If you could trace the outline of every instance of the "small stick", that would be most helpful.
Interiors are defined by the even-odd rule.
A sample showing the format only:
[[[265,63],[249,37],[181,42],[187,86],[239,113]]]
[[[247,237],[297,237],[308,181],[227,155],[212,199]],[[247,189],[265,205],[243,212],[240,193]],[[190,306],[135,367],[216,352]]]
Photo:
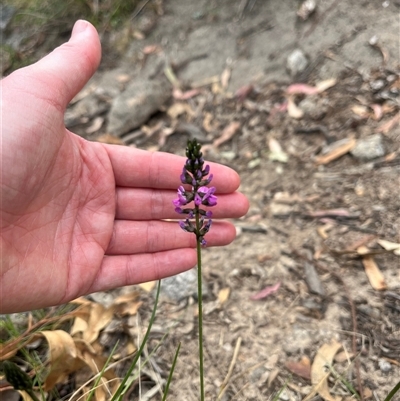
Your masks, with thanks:
[[[217,401],[221,400],[225,392],[228,387],[229,381],[232,375],[233,371],[239,352],[239,351],[241,344],[242,339],[240,336],[237,340],[232,360],[229,367],[228,372],[221,386],[221,389],[217,399]]]

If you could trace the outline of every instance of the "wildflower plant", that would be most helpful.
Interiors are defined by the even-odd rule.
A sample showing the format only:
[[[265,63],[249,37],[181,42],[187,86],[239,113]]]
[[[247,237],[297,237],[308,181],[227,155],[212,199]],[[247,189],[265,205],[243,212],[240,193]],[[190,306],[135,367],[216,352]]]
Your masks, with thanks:
[[[209,165],[204,166],[204,160],[201,150],[201,146],[196,139],[187,142],[186,155],[187,159],[184,165],[180,178],[182,185],[178,189],[178,196],[173,202],[176,212],[182,215],[185,215],[185,219],[179,222],[180,227],[186,232],[195,234],[197,247],[198,286],[199,352],[200,378],[200,390],[201,400],[204,401],[204,379],[203,356],[203,326],[202,303],[202,283],[201,260],[201,247],[206,245],[207,243],[204,237],[208,232],[212,224],[212,212],[201,208],[202,206],[211,207],[217,204],[216,188],[212,186],[208,187],[213,178]],[[183,185],[190,186],[190,189],[186,189]]]

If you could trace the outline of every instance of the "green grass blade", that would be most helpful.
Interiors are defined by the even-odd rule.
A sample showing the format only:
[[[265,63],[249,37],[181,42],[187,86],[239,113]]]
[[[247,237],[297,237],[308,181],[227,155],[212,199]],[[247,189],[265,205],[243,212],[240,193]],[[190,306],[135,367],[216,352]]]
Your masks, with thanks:
[[[394,388],[393,388],[385,399],[384,401],[391,401],[394,396],[400,389],[400,380]]]
[[[149,336],[155,318],[158,302],[160,292],[161,284],[161,280],[159,280],[157,290],[155,301],[151,317],[147,328],[146,333],[140,347],[135,356],[128,371],[125,376],[120,385],[118,389],[110,401],[115,401],[120,399],[119,397],[126,391],[125,386],[131,374],[134,369],[141,354],[142,353]]]
[[[102,378],[104,373],[108,366],[110,362],[112,357],[114,354],[119,343],[119,341],[117,341],[100,372],[100,373],[95,382],[90,392],[86,401],[90,401],[94,394],[95,390],[98,386]]]
[[[181,342],[180,342],[176,351],[173,362],[168,378],[166,385],[166,386],[162,400],[163,401],[165,401],[167,397],[169,391],[169,387],[172,380],[172,378],[176,364],[177,360],[181,345]]]

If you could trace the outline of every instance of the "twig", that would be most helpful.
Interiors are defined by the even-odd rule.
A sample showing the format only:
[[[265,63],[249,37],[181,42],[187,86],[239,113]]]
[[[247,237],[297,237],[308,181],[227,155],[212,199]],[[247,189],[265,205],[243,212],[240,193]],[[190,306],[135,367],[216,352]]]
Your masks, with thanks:
[[[240,336],[237,340],[233,356],[229,367],[228,372],[221,386],[221,389],[218,396],[217,401],[221,400],[225,392],[228,387],[229,381],[232,375],[233,371],[239,352],[239,351],[241,344],[242,339]]]

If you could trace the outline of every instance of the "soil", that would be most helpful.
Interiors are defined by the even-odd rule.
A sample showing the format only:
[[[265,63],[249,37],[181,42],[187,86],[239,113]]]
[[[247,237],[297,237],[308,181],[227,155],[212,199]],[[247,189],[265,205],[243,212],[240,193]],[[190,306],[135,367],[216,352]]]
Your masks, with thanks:
[[[148,19],[156,21],[143,40],[136,40],[125,50],[123,59],[115,59],[112,49],[105,44],[103,65],[91,83],[100,82],[111,69],[118,76],[135,80],[146,70],[156,70],[161,56],[155,52],[145,56],[144,47],[157,44],[162,48],[162,57],[177,67],[175,73],[183,91],[198,87],[199,94],[184,101],[173,99],[164,104],[164,110],[151,117],[142,133],[113,139],[131,146],[182,154],[188,137],[200,132],[207,159],[229,165],[240,173],[242,184],[240,190],[248,196],[251,206],[246,218],[234,221],[239,235],[231,246],[203,250],[204,280],[208,289],[204,304],[206,399],[231,400],[267,400],[283,388],[279,400],[301,400],[311,393],[318,368],[315,358],[323,346],[337,341],[342,345],[330,367],[328,385],[332,400],[356,400],[349,389],[349,385],[362,394],[363,399],[382,400],[400,379],[400,257],[379,245],[378,239],[400,244],[399,186],[400,182],[400,127],[396,120],[400,106],[398,2],[362,1],[351,3],[340,1],[318,1],[316,12],[303,22],[296,14],[301,2],[257,1],[179,1],[163,3],[164,14],[155,18],[148,6],[133,22],[139,26]],[[156,377],[166,379],[178,342],[182,344],[168,399],[187,401],[198,399],[198,379],[196,298],[188,297],[176,303],[163,296],[149,345],[150,351],[164,333],[169,333],[143,373],[142,399],[161,399],[159,394],[145,398],[146,391],[156,386]],[[360,158],[348,152],[325,164],[318,158],[337,141],[363,140],[378,133],[385,154],[375,158],[368,154]],[[286,59],[294,49],[302,49],[309,60],[307,68],[293,77],[287,72]],[[308,96],[303,85],[297,94],[288,96],[291,83],[314,85],[332,78],[332,87]],[[86,131],[94,121],[90,118],[72,129],[90,140],[107,140],[105,124],[93,134]],[[139,312],[145,327],[153,304],[154,297],[143,291],[144,304]],[[239,122],[239,128],[233,136],[217,147],[215,141],[231,122]],[[374,262],[381,272],[377,285],[370,282],[365,270]],[[173,117],[165,112],[176,103],[186,103],[190,110]],[[266,287],[279,285],[278,289],[262,299],[251,299]],[[217,398],[226,377],[229,381],[224,394]],[[118,43],[123,35],[115,34],[110,43]],[[313,394],[312,400],[322,400],[321,395]],[[297,107],[291,110],[289,97]],[[215,75],[221,79],[210,84]],[[369,42],[376,34],[377,42]]]

